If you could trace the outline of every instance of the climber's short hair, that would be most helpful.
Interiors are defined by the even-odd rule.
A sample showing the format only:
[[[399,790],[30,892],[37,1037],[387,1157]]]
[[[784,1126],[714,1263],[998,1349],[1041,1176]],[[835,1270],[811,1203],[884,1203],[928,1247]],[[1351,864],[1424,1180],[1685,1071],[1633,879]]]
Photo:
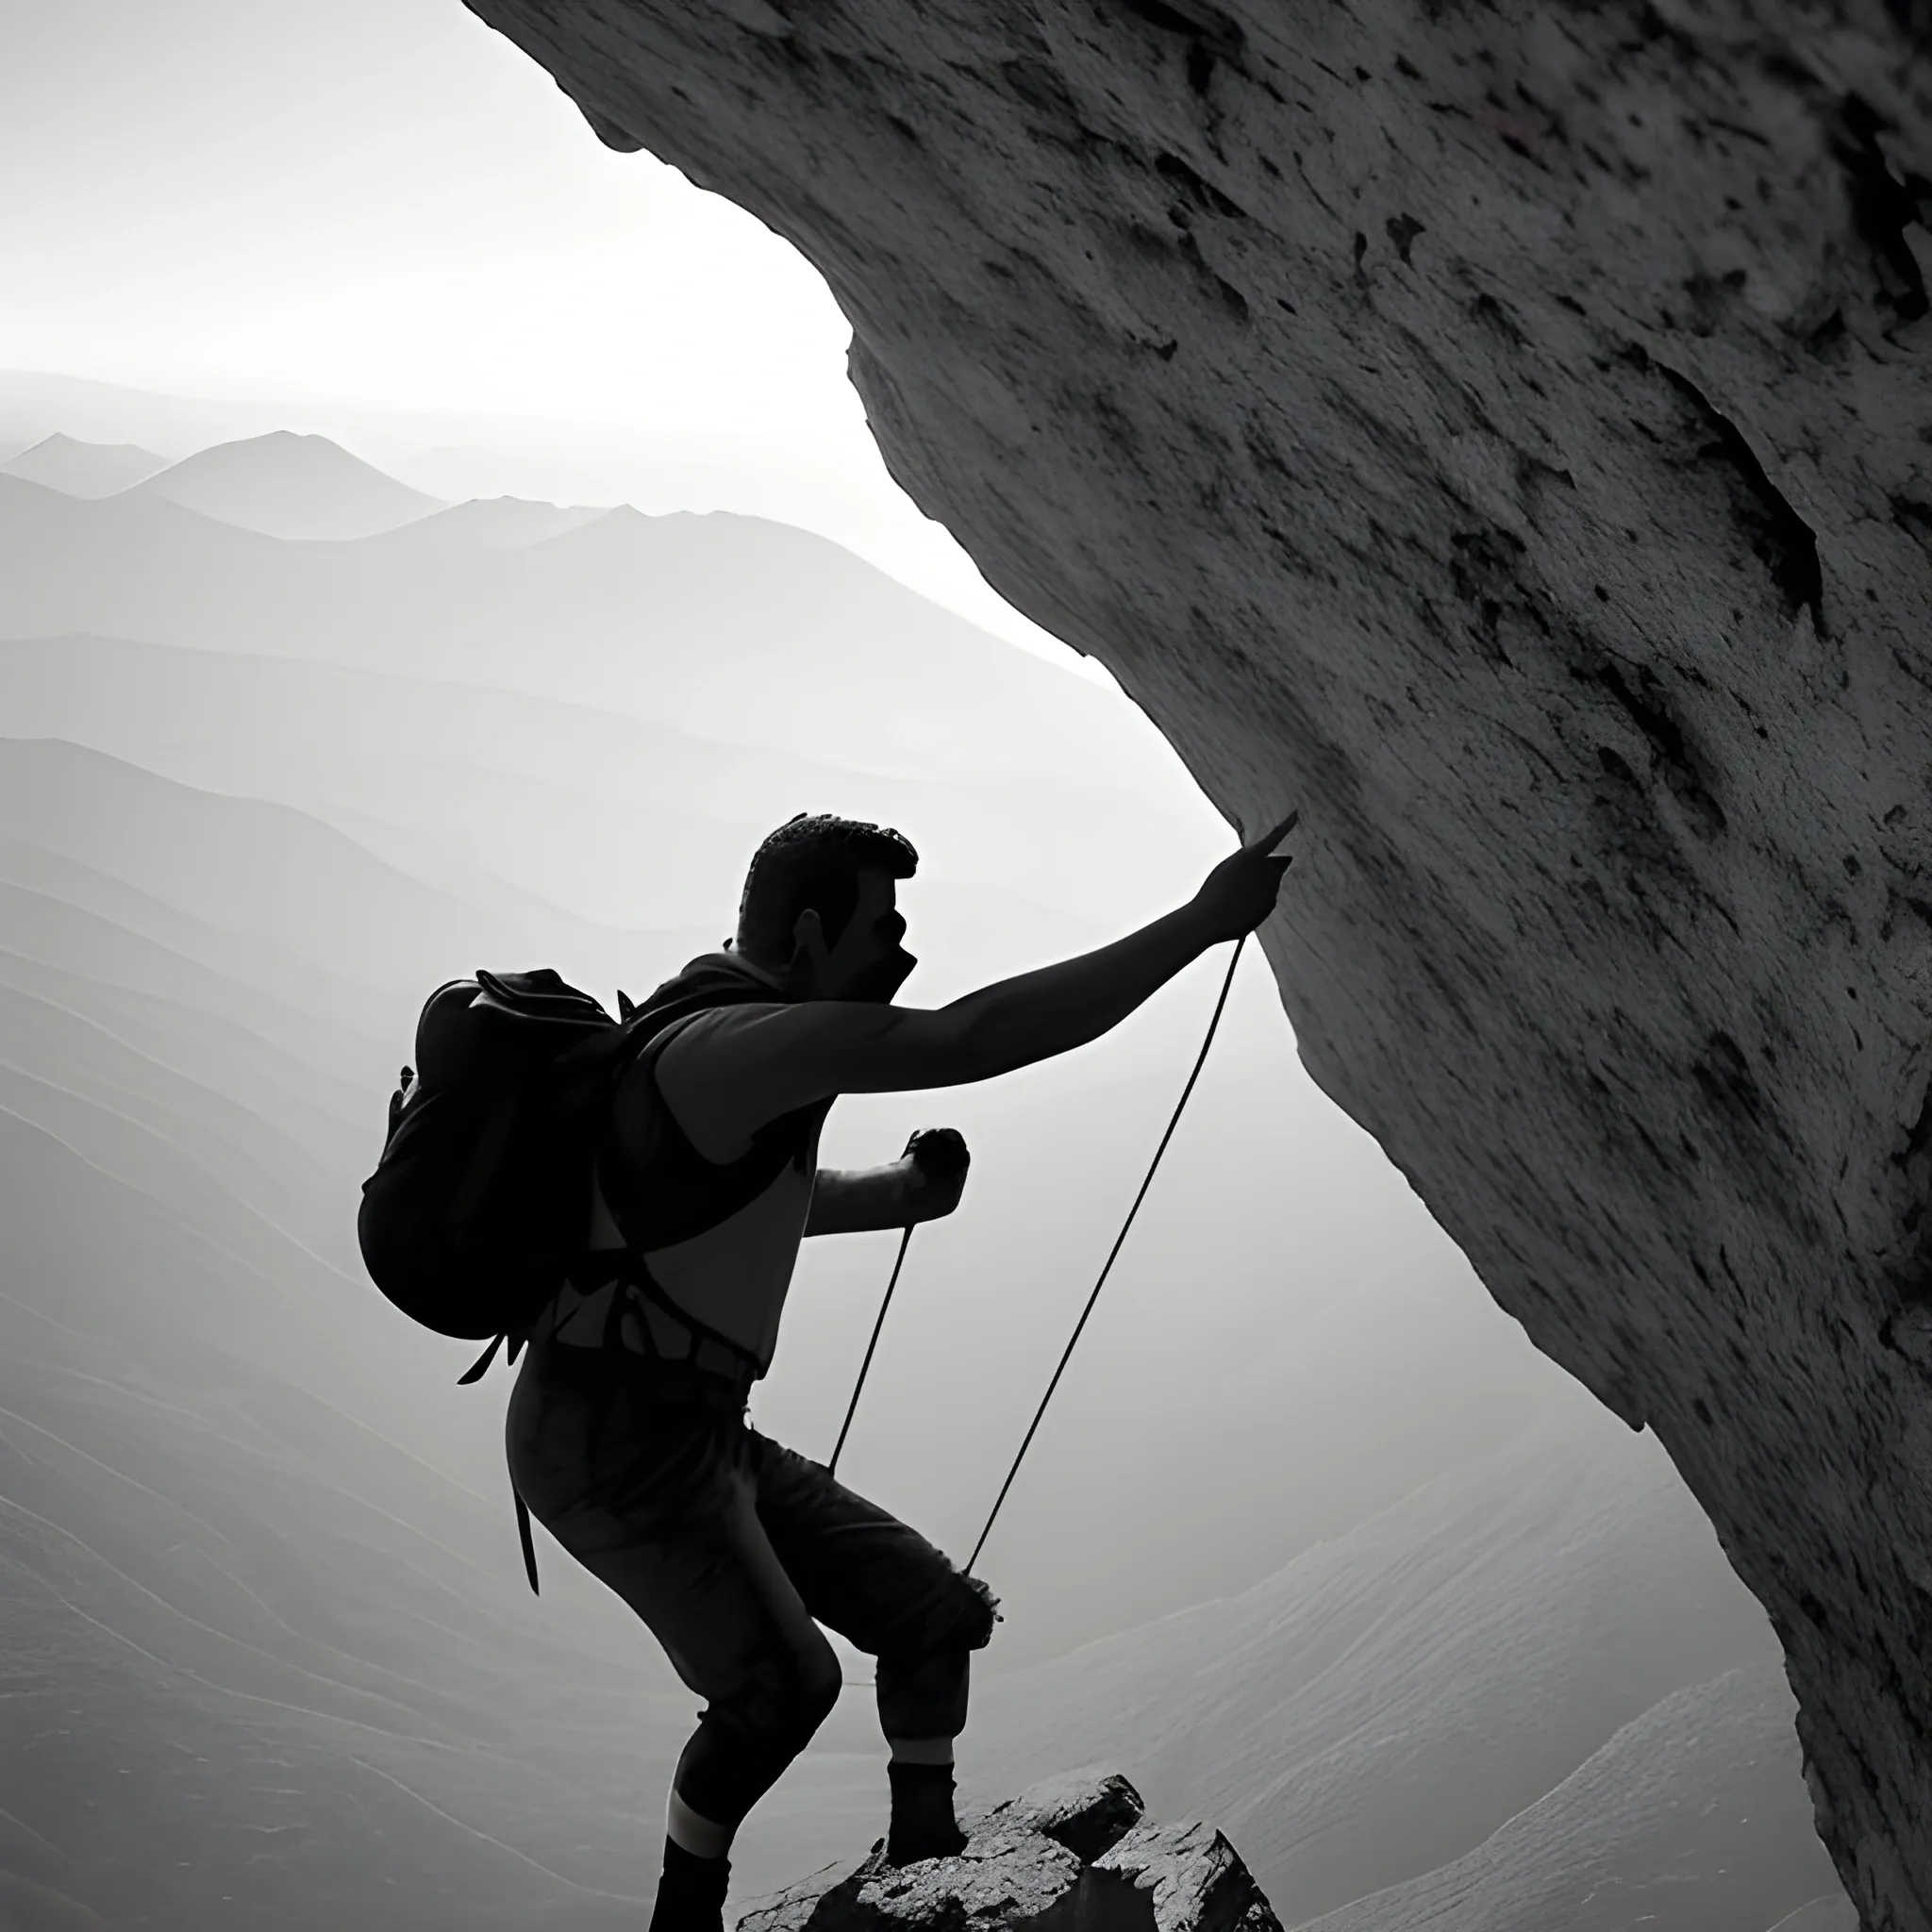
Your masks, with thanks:
[[[895,829],[824,814],[800,813],[767,836],[750,862],[741,896],[736,941],[736,950],[759,963],[781,967],[791,958],[796,920],[808,908],[817,912],[827,945],[837,944],[856,910],[859,873],[874,869],[896,880],[915,874],[919,855],[908,840]]]

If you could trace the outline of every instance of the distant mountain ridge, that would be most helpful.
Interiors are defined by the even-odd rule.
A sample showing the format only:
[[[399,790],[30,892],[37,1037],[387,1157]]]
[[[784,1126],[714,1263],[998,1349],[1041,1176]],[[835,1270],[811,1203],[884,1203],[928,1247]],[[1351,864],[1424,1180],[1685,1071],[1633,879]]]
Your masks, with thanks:
[[[291,541],[346,541],[375,535],[449,508],[443,501],[412,490],[321,436],[275,431],[262,436],[214,445],[159,472],[140,486],[142,490],[236,526]]]
[[[679,924],[729,912],[735,880],[762,834],[801,808],[899,823],[927,855],[921,901],[958,884],[1031,900],[1033,925],[1084,944],[1136,874],[1187,880],[1203,844],[1193,826],[1170,823],[1160,798],[1095,794],[1081,774],[877,779],[823,759],[703,740],[667,724],[395,672],[111,638],[0,639],[0,718],[13,735],[70,739],[194,785],[281,800],[329,818],[378,850],[402,848],[374,822],[441,841],[445,848],[582,915],[612,923]]]
[[[85,864],[142,879],[158,897],[198,919],[291,941],[303,957],[402,1005],[398,1016],[409,1023],[428,989],[478,964],[472,952],[510,958],[540,951],[601,981],[658,958],[666,975],[707,941],[697,929],[620,932],[546,907],[464,904],[455,894],[406,877],[341,832],[294,808],[260,800],[224,797],[156,776],[138,766],[58,740],[0,739],[0,830]]]
[[[55,489],[68,495],[87,499],[109,495],[138,484],[168,467],[168,459],[135,444],[92,444],[58,432],[19,453],[0,467],[0,472]]]
[[[441,541],[468,546],[499,549],[522,548],[555,538],[611,512],[605,507],[572,507],[508,496],[464,501],[400,526],[391,536],[391,541]]]
[[[445,551],[394,535],[338,543],[283,541],[214,520],[142,488],[92,504],[0,475],[0,637],[91,633],[260,655],[292,656],[485,685],[660,720],[716,741],[799,750],[856,771],[905,776],[1064,771],[1088,785],[1164,793],[1198,824],[1208,810],[1151,724],[1115,694],[965,623],[823,538],[759,519],[719,514],[647,517],[625,507],[525,549]]]

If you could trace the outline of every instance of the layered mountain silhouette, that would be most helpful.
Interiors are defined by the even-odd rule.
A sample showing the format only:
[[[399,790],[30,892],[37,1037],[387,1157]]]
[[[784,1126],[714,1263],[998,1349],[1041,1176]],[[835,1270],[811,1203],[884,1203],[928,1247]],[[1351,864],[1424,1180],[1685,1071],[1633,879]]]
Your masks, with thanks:
[[[809,755],[858,773],[905,776],[1058,772],[1128,796],[1161,786],[1198,825],[1208,817],[1174,754],[1140,713],[1108,691],[977,630],[822,538],[763,520],[722,514],[647,517],[622,508],[548,541],[508,551],[437,553],[406,528],[349,545],[276,541],[139,490],[89,505],[17,479],[0,478],[0,633],[19,637],[84,632],[261,655],[292,656],[517,691],[671,724],[708,739]]]
[[[1709,1932],[1718,1927],[1769,1927],[1771,1932],[1857,1932],[1857,1919],[1816,1835],[1809,1802],[1790,1740],[1796,1709],[1780,1660],[1767,1659],[1673,1693],[1626,1725],[1563,1783],[1515,1816],[1473,1852],[1442,1868],[1309,1922],[1309,1932],[1417,1932],[1452,1924],[1470,1932]]]
[[[0,1399],[0,1610],[19,1746],[0,1755],[0,1910],[36,1926],[632,1926],[646,1906],[647,1851],[692,1701],[620,1607],[538,1534],[543,1597],[525,1587],[501,1460],[503,1374],[457,1389],[473,1349],[413,1330],[360,1274],[353,1211],[423,993],[476,964],[558,964],[601,996],[643,990],[728,930],[744,858],[793,809],[835,808],[905,824],[926,855],[906,895],[926,998],[1099,940],[1163,908],[1228,841],[1165,746],[1119,698],[980,634],[824,541],[748,518],[560,513],[535,502],[430,507],[398,528],[317,541],[340,469],[325,454],[283,502],[303,534],[276,538],[141,486],[95,501],[0,475],[0,1207],[10,1235]],[[1594,1932],[1622,1897],[1663,1926],[1841,1932],[1763,1621],[1654,1443],[1615,1424],[1503,1320],[1372,1143],[1295,1085],[1272,984],[1244,973],[1191,1111],[982,1564],[1008,1616],[981,1664],[961,1775],[980,1807],[1074,1762],[1119,1764],[1163,1816],[1213,1818],[1291,1924]],[[832,1165],[891,1158],[913,1125],[960,1124],[976,1153],[966,1206],[917,1239],[841,1471],[964,1554],[1175,1097],[1221,970],[1207,960],[1100,1050],[960,1093],[844,1102],[825,1145]],[[885,1281],[891,1237],[809,1243],[757,1415],[808,1453],[830,1445]],[[745,1896],[866,1850],[884,1821],[883,1750],[857,1689],[740,1842]]]
[[[1723,1792],[1781,1791],[1740,1836],[1688,1837],[1706,1887],[1681,1926],[1754,1921],[1710,1911],[1726,1861],[1755,1864],[1784,1910],[1831,1887],[1831,1865],[1815,1839],[1793,1831],[1808,1806],[1789,1728],[1791,1706],[1766,1697],[1780,1655],[1759,1607],[1729,1572],[1714,1536],[1657,1444],[1604,1416],[1557,1403],[1507,1441],[1300,1557],[1262,1584],[995,1682],[981,1700],[981,1719],[1001,1740],[1000,1770],[1022,1778],[1067,1757],[1119,1762],[1156,1806],[1181,1790],[1229,1832],[1287,1924],[1295,1924],[1470,1858],[1522,1817],[1655,1709],[1649,1738],[1658,1754],[1628,1796],[1653,1807],[1659,1791],[1700,1810]],[[1540,1860],[1619,1867],[1619,1884],[1643,1880],[1649,1855],[1610,1795],[1617,1779],[1599,1763],[1585,1781],[1594,1799],[1543,1822]],[[1764,1739],[1759,1767],[1738,1763],[1710,1783],[1721,1751],[1692,1748],[1712,1701],[1747,1711]],[[1498,1897],[1509,1896],[1511,1858],[1491,1850],[1475,1861]],[[1579,1924],[1541,1890],[1521,1894],[1515,1910],[1540,1898],[1547,1925]],[[1533,1740],[1509,1714],[1529,1707],[1539,1712]],[[1412,1923],[1362,1911],[1350,1928]],[[1532,1926],[1536,1916],[1471,1923]],[[1758,1673],[1721,1690],[1727,1670]]]
[[[0,473],[42,484],[72,496],[91,499],[111,494],[142,482],[168,467],[168,459],[135,444],[94,444],[58,432],[20,452],[0,468]]]
[[[420,491],[457,503],[478,499],[488,500],[504,492],[566,506],[615,506],[625,494],[608,480],[587,471],[517,452],[464,446],[439,446],[409,452],[388,466],[392,474]]]
[[[285,539],[341,541],[392,529],[445,508],[440,500],[412,490],[356,458],[325,437],[278,430],[264,436],[215,445],[163,470],[141,485],[144,491],[238,527]]]
[[[1024,958],[998,947],[997,931],[1030,930],[1030,946],[1084,944],[1151,865],[1184,878],[1199,839],[1164,820],[1157,802],[1120,796],[1108,774],[1036,771],[1012,778],[874,777],[810,757],[706,741],[673,726],[476,686],[315,662],[84,637],[0,641],[0,707],[16,735],[71,739],[196,786],[280,800],[324,817],[407,865],[492,871],[608,924],[729,922],[734,880],[763,833],[799,808],[845,810],[915,826],[934,863],[917,889],[924,908],[960,900],[932,957],[950,962],[967,946],[962,971]]]
[[[559,536],[608,512],[600,508],[570,507],[509,496],[461,502],[406,526],[417,541],[498,549],[519,549]]]

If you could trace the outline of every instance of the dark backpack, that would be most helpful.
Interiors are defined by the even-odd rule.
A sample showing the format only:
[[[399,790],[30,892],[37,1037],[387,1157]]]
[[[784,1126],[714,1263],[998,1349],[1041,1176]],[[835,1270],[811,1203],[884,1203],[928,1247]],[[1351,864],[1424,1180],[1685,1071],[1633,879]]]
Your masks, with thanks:
[[[390,1103],[390,1128],[380,1162],[364,1186],[357,1228],[364,1262],[377,1288],[403,1312],[442,1336],[496,1341],[464,1380],[479,1375],[503,1338],[518,1346],[584,1251],[591,1214],[592,1161],[633,1029],[549,969],[450,981],[429,996],[418,1024],[415,1061]]]
[[[458,1382],[477,1381],[507,1340],[510,1363],[574,1270],[585,1288],[622,1274],[661,1301],[631,1255],[600,1251],[595,1269],[585,1269],[594,1178],[610,1129],[618,1082],[634,1062],[658,1049],[682,1022],[716,1006],[771,997],[756,986],[696,962],[636,1008],[620,992],[620,1018],[549,969],[451,980],[429,996],[418,1023],[415,1061],[390,1102],[388,1137],[377,1168],[364,1184],[357,1228],[365,1266],[377,1288],[401,1311],[441,1335],[491,1342]],[[789,1151],[769,1129],[749,1158],[727,1168],[708,1168],[667,1121],[658,1126],[644,1198],[619,1221],[633,1245],[669,1245],[724,1219],[765,1186]],[[515,1496],[520,1539],[532,1591],[538,1586],[526,1508]],[[733,1345],[674,1307],[686,1327]]]

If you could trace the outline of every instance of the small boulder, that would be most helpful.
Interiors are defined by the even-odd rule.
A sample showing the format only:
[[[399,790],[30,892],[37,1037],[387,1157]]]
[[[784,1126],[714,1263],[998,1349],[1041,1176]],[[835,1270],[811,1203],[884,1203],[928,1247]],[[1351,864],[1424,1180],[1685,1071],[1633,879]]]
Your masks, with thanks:
[[[1206,1824],[1166,1828],[1145,1823],[1140,1794],[1119,1774],[1088,1770],[1050,1780],[962,1823],[969,1840],[961,1854],[896,1869],[886,1861],[883,1840],[863,1858],[838,1863],[747,1907],[738,1920],[739,1932],[1282,1932],[1278,1922],[1232,1846]]]
[[[1098,1858],[1142,1821],[1145,1803],[1125,1776],[1095,1768],[1084,1768],[1047,1779],[992,1808],[985,1822],[1024,1826],[1062,1844],[1085,1864]]]
[[[1282,1932],[1277,1918],[1238,1854],[1221,1832],[1205,1823],[1166,1827],[1142,1824],[1132,1829],[1092,1864],[1091,1871],[1118,1874],[1131,1879],[1138,1890],[1150,1897],[1156,1932]]]

